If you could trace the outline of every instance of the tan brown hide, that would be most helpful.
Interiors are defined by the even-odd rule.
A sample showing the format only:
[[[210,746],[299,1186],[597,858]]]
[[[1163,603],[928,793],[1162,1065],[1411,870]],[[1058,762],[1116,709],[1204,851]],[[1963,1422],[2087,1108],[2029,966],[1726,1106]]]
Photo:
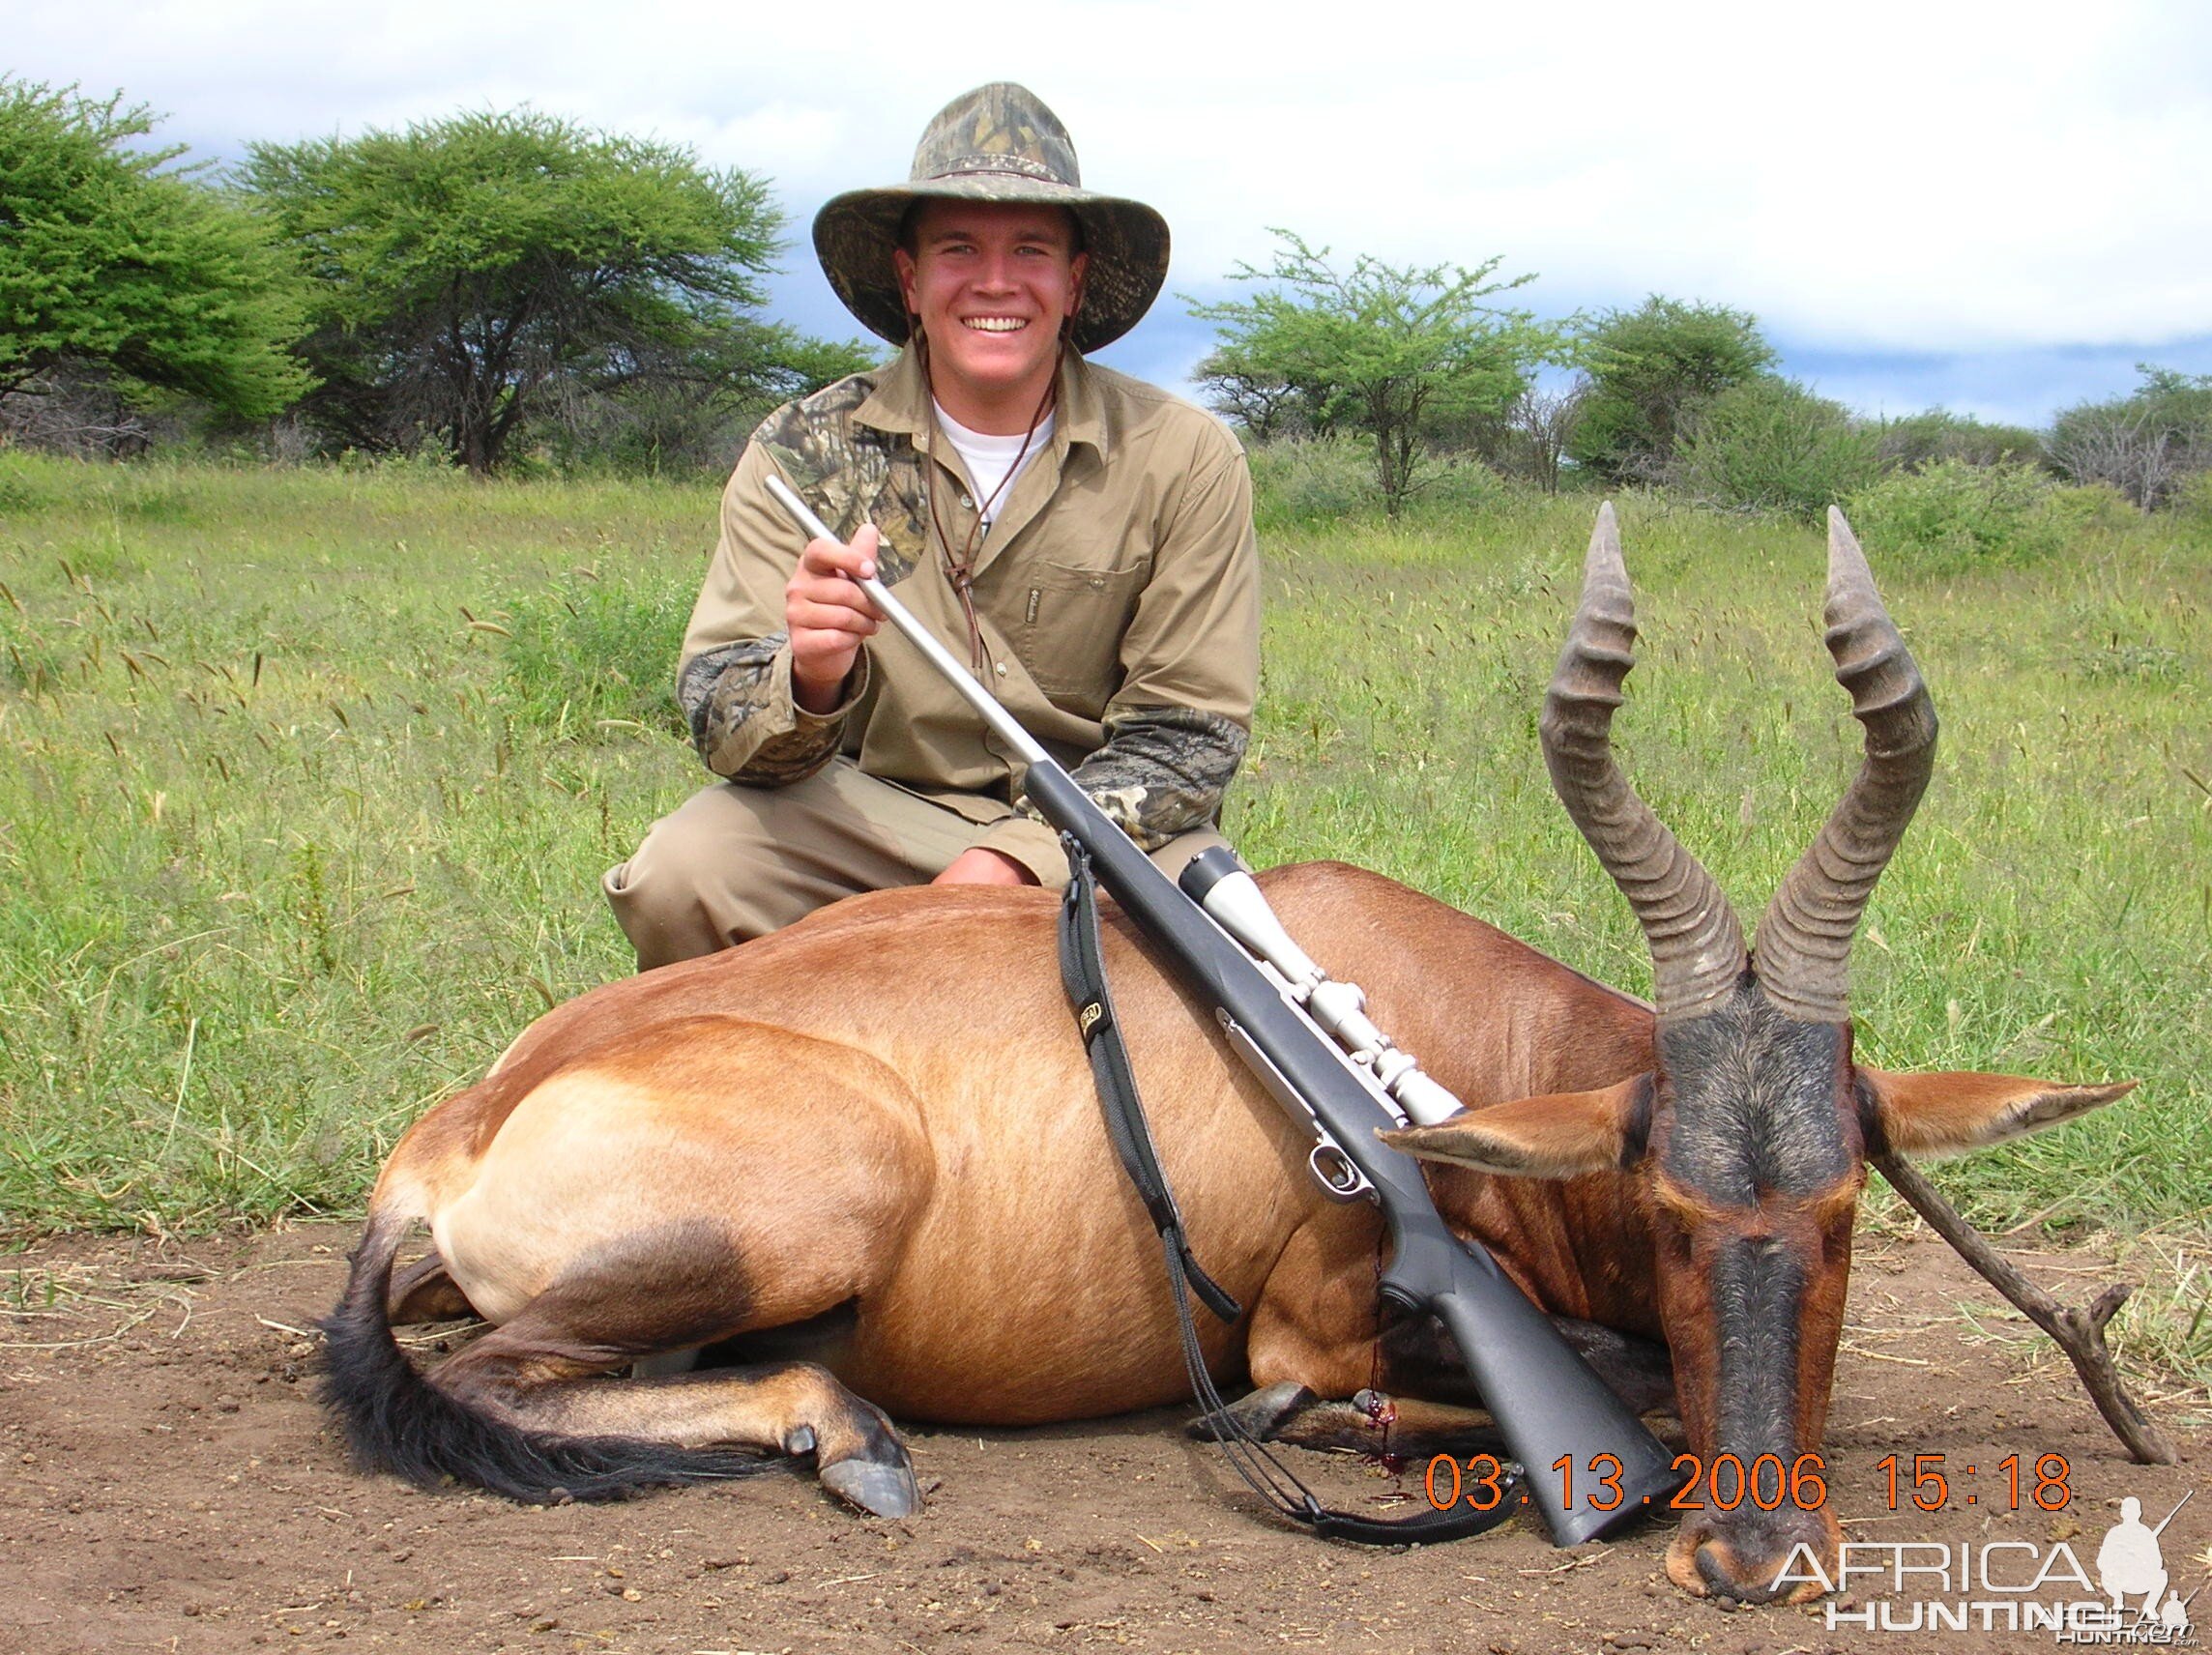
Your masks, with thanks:
[[[539,1019],[490,1079],[425,1117],[390,1159],[372,1205],[426,1219],[454,1283],[482,1315],[502,1322],[646,1227],[692,1227],[698,1286],[668,1304],[666,1326],[625,1330],[636,1356],[787,1324],[857,1300],[858,1319],[825,1362],[845,1384],[903,1418],[1004,1425],[1086,1417],[1188,1396],[1157,1240],[1111,1149],[1054,964],[1055,900],[1044,893],[942,889],[863,896],[760,943],[606,986]],[[1209,1015],[1170,984],[1116,915],[1107,925],[1110,973],[1155,1135],[1200,1260],[1251,1312],[1246,1328],[1206,1327],[1214,1370],[1346,1395],[1372,1378],[1377,1213],[1324,1203],[1303,1164],[1309,1146],[1221,1045]],[[1308,945],[1368,987],[1379,1016],[1470,1105],[1585,1085],[1649,1065],[1649,1013],[1485,925],[1375,875],[1333,863],[1270,874],[1267,894]],[[1656,1336],[1641,1229],[1610,1177],[1549,1186],[1442,1172],[1455,1216],[1498,1249],[1514,1277],[1548,1308]],[[976,961],[1030,961],[979,993]]]

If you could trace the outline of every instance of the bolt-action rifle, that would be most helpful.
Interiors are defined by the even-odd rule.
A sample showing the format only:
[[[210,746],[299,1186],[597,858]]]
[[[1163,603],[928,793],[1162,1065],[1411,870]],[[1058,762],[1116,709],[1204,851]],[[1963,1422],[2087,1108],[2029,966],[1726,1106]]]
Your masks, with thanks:
[[[1556,1542],[1563,1547],[1597,1537],[1644,1511],[1674,1484],[1673,1458],[1480,1246],[1452,1233],[1437,1212],[1416,1161],[1380,1142],[1376,1133],[1408,1123],[1400,1099],[1429,1120],[1450,1111],[1449,1094],[1382,1043],[1354,1060],[1307,1008],[1341,1022],[1327,997],[1313,994],[1321,973],[1292,945],[1279,966],[1265,965],[1231,934],[1238,929],[1280,953],[1264,900],[1240,866],[1212,854],[1190,880],[1208,906],[1178,887],[877,578],[857,581],[875,606],[964,697],[985,722],[1029,767],[1022,790],[1044,820],[1081,843],[1106,887],[1142,930],[1165,950],[1188,987],[1212,1006],[1231,1047],[1317,1143],[1312,1170],[1333,1199],[1373,1199],[1386,1221],[1391,1257],[1379,1284],[1383,1296],[1406,1310],[1435,1315],[1457,1346]],[[810,538],[837,538],[780,479],[771,477],[769,488]],[[1567,1501],[1573,1472],[1586,1492],[1602,1476],[1610,1505]],[[1620,1466],[1617,1478],[1588,1467],[1608,1455]],[[1228,928],[1208,913],[1211,906],[1229,915]]]

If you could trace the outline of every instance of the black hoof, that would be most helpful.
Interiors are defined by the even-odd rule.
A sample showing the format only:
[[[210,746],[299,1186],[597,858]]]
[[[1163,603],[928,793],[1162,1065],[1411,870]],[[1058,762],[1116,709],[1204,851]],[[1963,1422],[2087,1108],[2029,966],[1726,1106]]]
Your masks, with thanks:
[[[1311,1390],[1298,1382],[1285,1380],[1261,1388],[1229,1405],[1226,1411],[1232,1420],[1249,1437],[1265,1440],[1286,1420],[1319,1401]],[[1202,1440],[1218,1440],[1227,1435],[1212,1416],[1203,1415],[1186,1425],[1187,1436]]]
[[[822,1466],[819,1472],[822,1483],[840,1498],[859,1509],[879,1517],[896,1519],[910,1517],[921,1509],[921,1493],[910,1466],[903,1462],[893,1464],[850,1458]]]

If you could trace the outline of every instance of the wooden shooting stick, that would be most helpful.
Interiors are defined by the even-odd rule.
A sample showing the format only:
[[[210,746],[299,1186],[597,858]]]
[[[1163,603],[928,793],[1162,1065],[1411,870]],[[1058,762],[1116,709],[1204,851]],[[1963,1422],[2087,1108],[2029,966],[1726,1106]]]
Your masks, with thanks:
[[[2101,1414],[2138,1463],[2161,1465],[2176,1464],[2176,1451],[2126,1390],[2105,1338],[2106,1325],[2136,1288],[2125,1281],[2109,1286],[2084,1307],[2063,1306],[1998,1255],[1994,1249],[1919,1172],[1895,1152],[1884,1149],[1869,1157],[1887,1181],[1969,1264],[2057,1344],[2072,1363]]]

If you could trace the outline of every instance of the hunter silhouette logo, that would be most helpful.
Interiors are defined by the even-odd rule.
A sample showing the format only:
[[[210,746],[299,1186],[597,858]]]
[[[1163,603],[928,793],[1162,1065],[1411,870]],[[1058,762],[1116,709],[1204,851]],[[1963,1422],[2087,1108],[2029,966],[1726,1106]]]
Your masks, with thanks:
[[[1844,1543],[1831,1572],[1807,1545],[1798,1545],[1773,1584],[1816,1583],[1831,1598],[1822,1608],[1827,1626],[1886,1633],[2046,1632],[2057,1645],[2194,1648],[2199,1644],[2189,1611],[2202,1586],[2183,1596],[2171,1579],[2160,1538],[2193,1497],[2192,1490],[2154,1526],[2143,1522],[2141,1500],[2127,1496],[2089,1563],[2065,1540],[2049,1543],[1991,1536],[1975,1542],[1902,1541]]]
[[[2099,1549],[2096,1561],[2099,1585],[2110,1599],[2114,1613],[2124,1611],[2130,1602],[2137,1603],[2137,1625],[2155,1625],[2179,1636],[2191,1629],[2187,1611],[2196,1594],[2186,1601],[2170,1590],[2159,1538],[2168,1524],[2193,1495],[2192,1490],[2155,1528],[2142,1524],[2140,1501],[2131,1495],[2122,1500],[2120,1521],[2109,1530]]]

